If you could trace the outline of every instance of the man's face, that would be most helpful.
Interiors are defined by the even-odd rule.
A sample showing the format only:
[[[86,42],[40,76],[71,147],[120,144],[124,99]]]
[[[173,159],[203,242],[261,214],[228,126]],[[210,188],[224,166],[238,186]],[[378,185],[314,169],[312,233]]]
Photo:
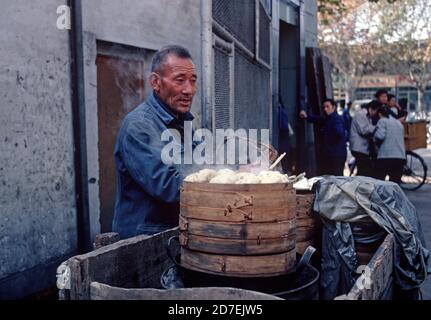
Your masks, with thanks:
[[[384,94],[380,94],[378,98],[378,101],[382,104],[387,104],[388,100],[388,97],[386,93],[382,93]]]
[[[376,116],[378,111],[377,109],[375,110],[371,109],[373,108],[368,108],[368,110],[369,114],[372,118]]]
[[[187,59],[179,58],[174,55],[169,55],[158,72],[153,72],[151,76],[151,85],[162,101],[168,105],[174,112],[183,114],[189,112],[191,107],[193,98],[197,90],[197,75],[195,66],[191,59]]]
[[[335,110],[335,106],[333,106],[329,101],[324,103],[324,112],[328,115],[332,114]]]

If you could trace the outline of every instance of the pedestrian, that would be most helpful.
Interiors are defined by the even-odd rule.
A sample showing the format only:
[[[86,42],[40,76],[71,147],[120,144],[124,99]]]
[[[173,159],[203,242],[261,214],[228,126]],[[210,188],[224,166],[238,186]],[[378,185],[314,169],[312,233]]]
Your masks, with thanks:
[[[377,179],[385,180],[387,175],[389,176],[389,180],[399,184],[401,181],[402,172],[405,161],[404,127],[401,122],[389,115],[389,108],[385,106],[379,108],[378,113],[380,119],[377,125],[374,136],[374,140],[378,146],[377,163]]]
[[[372,139],[376,127],[373,123],[372,119],[377,116],[377,112],[380,106],[379,101],[372,101],[358,112],[356,112],[351,124],[349,144],[351,153],[356,160],[357,170],[357,175],[362,176],[375,177],[374,168],[375,165],[373,161],[375,154]]]
[[[326,99],[323,104],[325,116],[309,115],[304,111],[300,112],[299,116],[311,123],[318,123],[322,125],[323,145],[323,159],[318,159],[323,162],[322,171],[323,174],[338,176],[343,176],[343,173],[347,155],[346,144],[346,128],[342,117],[336,111],[336,105],[333,99]]]
[[[406,118],[407,114],[407,112],[403,109],[401,107],[397,102],[396,97],[395,95],[389,94],[388,97],[388,106],[390,110],[390,116],[391,116],[397,119],[402,122],[404,122]]]
[[[352,118],[350,114],[350,110],[352,105],[352,102],[348,102],[343,110],[342,116],[344,121],[347,133],[347,140],[349,140]]]

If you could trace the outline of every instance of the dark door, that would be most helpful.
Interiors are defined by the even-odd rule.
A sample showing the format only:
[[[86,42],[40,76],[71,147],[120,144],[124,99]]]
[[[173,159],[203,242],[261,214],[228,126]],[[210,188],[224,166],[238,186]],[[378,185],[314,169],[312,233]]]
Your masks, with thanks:
[[[98,55],[96,62],[97,66],[98,116],[99,152],[99,166],[100,170],[99,179],[100,214],[101,232],[107,232],[111,231],[112,220],[114,211],[116,187],[116,176],[114,156],[114,149],[117,136],[123,120],[126,114],[132,110],[144,100],[144,61],[115,57],[104,55]]]

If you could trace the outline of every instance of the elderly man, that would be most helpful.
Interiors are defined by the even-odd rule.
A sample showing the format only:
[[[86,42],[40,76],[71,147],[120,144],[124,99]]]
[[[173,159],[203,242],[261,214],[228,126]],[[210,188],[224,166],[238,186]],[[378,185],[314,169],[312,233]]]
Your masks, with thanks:
[[[178,225],[180,186],[184,177],[180,165],[168,165],[162,161],[161,154],[166,143],[161,140],[162,132],[168,129],[174,129],[181,133],[182,139],[178,143],[183,144],[184,121],[190,121],[194,118],[190,112],[193,98],[197,90],[197,76],[196,69],[189,52],[185,48],[178,46],[167,46],[156,53],[153,59],[150,81],[153,91],[147,100],[127,115],[119,132],[115,149],[115,155],[117,175],[117,192],[114,218],[113,223],[113,231],[118,232],[123,239],[141,234],[154,234]]]

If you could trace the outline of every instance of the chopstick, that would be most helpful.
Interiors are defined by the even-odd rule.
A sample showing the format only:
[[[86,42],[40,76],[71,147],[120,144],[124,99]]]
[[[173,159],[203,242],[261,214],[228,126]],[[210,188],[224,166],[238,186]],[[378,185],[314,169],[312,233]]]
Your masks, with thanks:
[[[283,153],[283,154],[279,156],[275,162],[270,166],[269,170],[271,170],[275,168],[278,164],[286,155],[286,153]]]

